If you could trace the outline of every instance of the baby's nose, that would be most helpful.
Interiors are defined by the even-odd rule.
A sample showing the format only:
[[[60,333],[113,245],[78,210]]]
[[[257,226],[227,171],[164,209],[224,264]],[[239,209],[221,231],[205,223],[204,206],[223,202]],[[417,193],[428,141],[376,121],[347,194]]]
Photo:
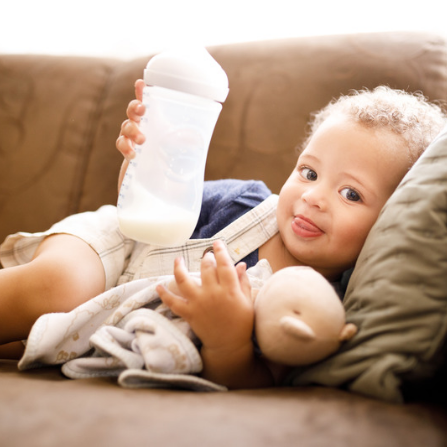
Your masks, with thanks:
[[[323,185],[321,184],[315,185],[317,184],[312,184],[304,191],[301,197],[309,206],[317,207],[321,209],[325,209],[327,205],[327,200],[328,194]]]

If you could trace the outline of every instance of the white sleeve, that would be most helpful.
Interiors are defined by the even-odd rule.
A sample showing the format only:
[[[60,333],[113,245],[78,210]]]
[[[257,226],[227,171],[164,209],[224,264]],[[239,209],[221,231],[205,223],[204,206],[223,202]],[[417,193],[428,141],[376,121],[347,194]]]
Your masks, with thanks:
[[[21,232],[7,237],[0,247],[0,261],[5,268],[24,264],[31,261],[38,246],[45,237],[54,234],[70,234],[78,237],[90,245],[98,254],[103,264],[106,277],[106,290],[115,286],[125,267],[135,244],[133,240],[126,238],[119,230],[116,207],[111,205],[106,205],[93,212],[88,212],[72,215],[55,224],[47,231],[33,234]]]

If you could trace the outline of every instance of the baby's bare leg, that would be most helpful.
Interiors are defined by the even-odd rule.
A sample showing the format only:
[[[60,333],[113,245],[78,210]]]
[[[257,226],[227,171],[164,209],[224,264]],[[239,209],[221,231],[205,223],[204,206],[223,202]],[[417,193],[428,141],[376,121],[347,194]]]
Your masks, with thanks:
[[[54,312],[67,312],[104,291],[105,285],[105,273],[99,257],[89,245],[75,236],[61,234],[48,237],[40,244],[32,261],[27,264],[0,270],[0,345],[20,340],[26,339],[33,324],[42,314]]]

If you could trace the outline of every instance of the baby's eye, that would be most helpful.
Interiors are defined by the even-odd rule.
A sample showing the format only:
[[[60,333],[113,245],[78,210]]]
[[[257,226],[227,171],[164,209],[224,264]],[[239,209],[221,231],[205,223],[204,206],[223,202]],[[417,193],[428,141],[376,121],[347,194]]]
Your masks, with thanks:
[[[346,199],[350,201],[356,202],[360,202],[361,201],[361,197],[359,193],[353,189],[351,188],[343,188],[340,192],[341,195]]]
[[[311,169],[306,167],[302,167],[300,170],[300,175],[307,180],[313,181],[317,180],[317,173]]]

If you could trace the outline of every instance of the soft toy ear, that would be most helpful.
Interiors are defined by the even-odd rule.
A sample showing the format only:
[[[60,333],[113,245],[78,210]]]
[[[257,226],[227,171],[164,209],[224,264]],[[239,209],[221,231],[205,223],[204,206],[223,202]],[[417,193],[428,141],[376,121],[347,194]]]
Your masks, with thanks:
[[[286,333],[297,338],[307,341],[310,341],[316,338],[314,331],[305,323],[301,320],[294,318],[290,316],[283,316],[280,321],[280,325]]]
[[[356,334],[358,330],[356,326],[355,325],[351,323],[346,323],[341,332],[339,337],[339,341],[345,341],[349,340]]]

